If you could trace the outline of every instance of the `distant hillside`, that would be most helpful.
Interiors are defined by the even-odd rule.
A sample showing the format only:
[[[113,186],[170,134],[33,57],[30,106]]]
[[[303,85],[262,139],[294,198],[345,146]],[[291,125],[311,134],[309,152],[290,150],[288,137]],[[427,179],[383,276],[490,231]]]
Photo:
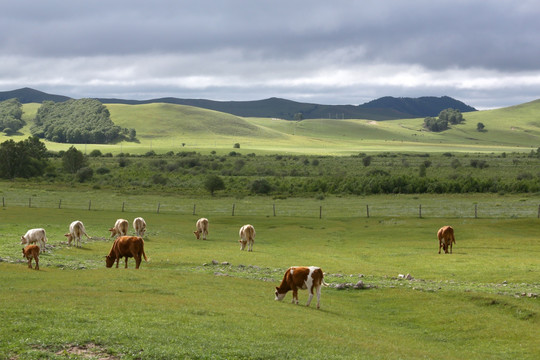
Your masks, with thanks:
[[[20,89],[10,91],[0,92],[0,101],[9,99],[16,98],[23,104],[28,103],[41,103],[45,101],[63,102],[72,99],[66,96],[54,95],[43,92],[33,89],[25,87]]]
[[[303,103],[274,97],[268,99],[252,101],[217,101],[202,99],[182,99],[170,97],[146,100],[134,100],[98,98],[103,104],[121,104],[136,105],[156,103],[165,103],[192,106],[226,113],[243,117],[278,118],[288,120],[294,119],[296,113],[301,113],[304,119],[354,119],[387,120],[425,117],[438,115],[440,111],[449,108],[457,109],[463,112],[475,111],[475,109],[459,101],[447,96],[439,97],[404,98],[385,97],[360,105],[325,105],[309,103]],[[21,103],[30,103],[35,102],[40,103],[46,100],[61,102],[71,99],[69,97],[48,94],[28,88],[14,90],[0,93],[0,101],[12,98],[18,98]]]

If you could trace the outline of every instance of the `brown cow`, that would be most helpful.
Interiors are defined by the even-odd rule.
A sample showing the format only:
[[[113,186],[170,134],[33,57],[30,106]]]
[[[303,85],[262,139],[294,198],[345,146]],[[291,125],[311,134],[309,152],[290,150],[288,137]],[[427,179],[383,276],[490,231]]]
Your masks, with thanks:
[[[318,267],[311,266],[309,267],[290,267],[286,272],[279,287],[276,287],[275,296],[275,300],[282,300],[288,291],[292,289],[293,293],[292,302],[298,304],[298,295],[297,293],[298,289],[308,289],[310,293],[306,306],[309,306],[312,300],[314,294],[313,291],[315,287],[317,295],[317,309],[320,308],[321,285],[329,286],[324,282],[322,269]]]
[[[39,270],[39,256],[40,250],[39,246],[35,245],[27,245],[26,247],[22,249],[23,257],[28,259],[28,266],[31,270],[32,268],[32,259],[34,259],[36,264],[35,269],[35,270]]]
[[[450,226],[444,226],[438,230],[437,236],[439,243],[439,255],[441,252],[441,246],[444,250],[445,254],[449,252],[447,248],[450,248],[450,253],[452,253],[452,243],[455,243],[454,231],[452,227]]]
[[[121,236],[116,239],[113,244],[110,251],[109,255],[106,256],[106,267],[111,268],[116,260],[116,268],[118,268],[120,258],[125,257],[125,268],[127,268],[128,260],[129,257],[134,257],[136,264],[136,269],[138,269],[140,265],[143,256],[145,261],[148,261],[144,251],[144,241],[141,237],[129,236]]]
[[[117,219],[113,228],[108,229],[111,233],[111,237],[118,236],[123,236],[127,235],[128,227],[129,225],[127,220],[123,219]]]
[[[206,240],[206,235],[207,237],[208,233],[209,222],[207,218],[201,218],[196,222],[196,227],[197,229],[194,233],[197,239],[200,239],[200,235],[202,234],[203,240]]]

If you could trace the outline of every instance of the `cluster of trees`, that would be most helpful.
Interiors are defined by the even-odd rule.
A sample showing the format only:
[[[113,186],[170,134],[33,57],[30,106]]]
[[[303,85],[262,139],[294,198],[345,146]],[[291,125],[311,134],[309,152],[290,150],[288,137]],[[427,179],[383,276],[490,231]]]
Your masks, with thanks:
[[[33,135],[42,138],[55,142],[66,143],[109,143],[121,140],[128,140],[133,141],[136,137],[136,133],[135,129],[122,128],[113,124],[110,118],[110,114],[106,107],[100,102],[94,99],[81,99],[79,100],[69,100],[65,102],[57,103],[50,101],[45,101],[40,107],[34,120],[35,123],[31,130]]]
[[[12,179],[16,177],[27,178],[43,175],[44,171],[48,164],[47,154],[47,150],[44,144],[36,137],[29,137],[28,139],[18,142],[11,140],[6,141],[0,144],[0,178]]]
[[[433,132],[438,132],[446,130],[449,128],[449,125],[456,125],[461,123],[465,120],[462,114],[458,109],[448,109],[442,110],[437,118],[433,117],[428,117],[424,119],[424,127],[429,130]]]
[[[2,131],[7,135],[11,135],[21,129],[25,124],[24,120],[22,120],[22,104],[16,99],[11,99],[0,102],[0,131]]]

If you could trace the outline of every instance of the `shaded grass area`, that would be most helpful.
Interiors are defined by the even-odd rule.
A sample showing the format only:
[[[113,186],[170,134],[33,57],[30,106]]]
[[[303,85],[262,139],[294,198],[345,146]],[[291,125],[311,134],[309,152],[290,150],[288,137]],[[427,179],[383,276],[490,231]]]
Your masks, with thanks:
[[[266,359],[431,358],[448,359],[479,358],[538,358],[540,350],[536,336],[540,310],[538,298],[514,297],[522,292],[538,292],[540,244],[536,240],[536,219],[451,219],[457,242],[452,255],[437,255],[436,231],[441,219],[389,218],[370,218],[318,219],[299,217],[278,218],[262,216],[211,216],[209,240],[196,240],[192,233],[197,216],[190,215],[49,209],[8,208],[3,210],[0,228],[0,301],[3,310],[0,314],[0,358],[65,358],[62,351],[73,345],[94,344],[111,356],[128,359],[224,358],[233,359],[262,358]],[[326,281],[332,284],[361,281],[374,287],[368,290],[338,290],[333,287],[323,288],[320,310],[290,304],[290,293],[283,302],[274,302],[273,293],[287,267],[293,265],[319,265],[326,273]],[[150,260],[136,272],[132,259],[128,269],[104,269],[104,257],[112,243],[101,239],[117,217],[132,218],[141,214],[149,225],[144,247]],[[47,228],[50,248],[41,258],[41,271],[30,270],[21,262],[19,239],[30,224]],[[66,247],[63,234],[73,219],[81,219],[94,240],[85,242],[81,249]],[[239,251],[238,227],[249,222],[258,230],[253,254]],[[415,280],[396,280],[399,273],[410,273]],[[307,292],[299,293],[301,305],[307,301]]]

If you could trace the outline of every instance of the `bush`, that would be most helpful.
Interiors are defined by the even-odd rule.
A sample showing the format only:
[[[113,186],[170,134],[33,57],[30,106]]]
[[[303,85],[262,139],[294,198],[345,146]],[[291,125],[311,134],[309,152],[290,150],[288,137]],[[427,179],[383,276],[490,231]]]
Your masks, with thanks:
[[[105,167],[101,167],[96,170],[96,172],[97,174],[102,175],[109,173],[110,173],[110,169],[109,169]]]
[[[267,194],[271,192],[272,188],[272,187],[268,181],[269,180],[263,179],[258,179],[260,180],[255,180],[251,185],[251,191],[256,194]]]
[[[156,174],[152,176],[152,182],[157,185],[166,185],[168,181],[166,177],[165,177],[161,174]]]
[[[89,167],[83,167],[78,170],[76,174],[76,177],[79,182],[85,182],[86,180],[90,180],[93,176],[93,169]]]
[[[101,151],[97,149],[94,150],[89,153],[90,158],[91,157],[101,157],[102,155]]]

